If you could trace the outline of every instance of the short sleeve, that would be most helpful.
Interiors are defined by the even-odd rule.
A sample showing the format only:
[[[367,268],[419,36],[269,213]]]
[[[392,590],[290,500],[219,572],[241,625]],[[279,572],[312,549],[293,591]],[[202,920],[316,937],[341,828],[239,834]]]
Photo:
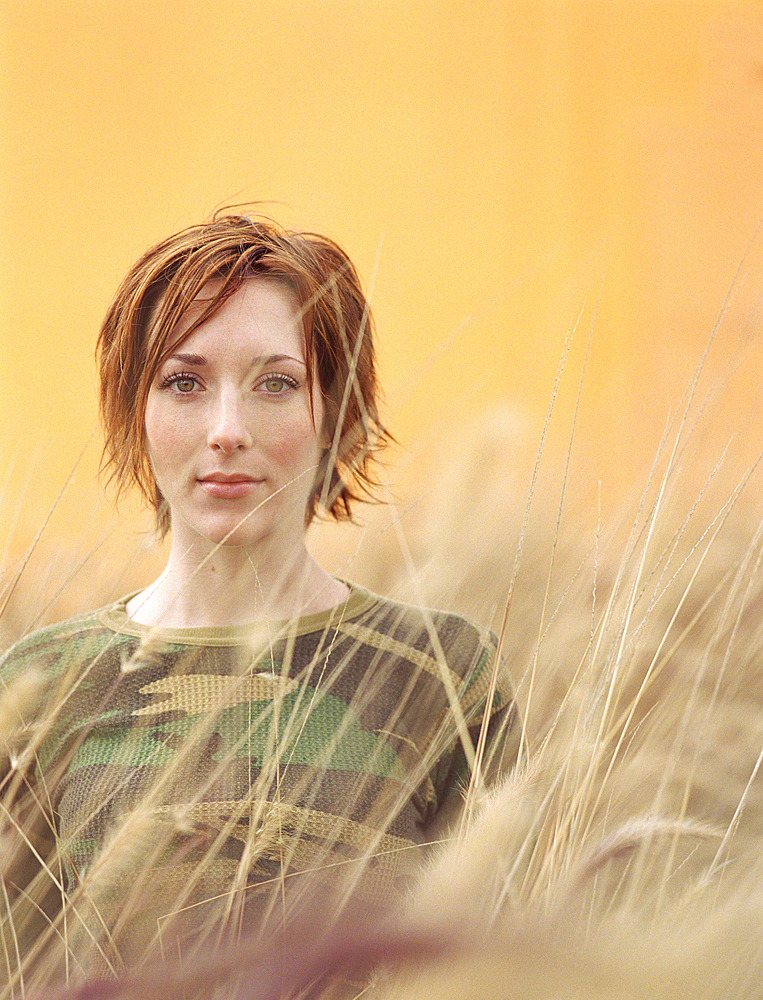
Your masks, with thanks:
[[[56,832],[48,788],[39,779],[35,771],[34,737],[36,720],[40,714],[46,688],[43,671],[37,661],[34,640],[25,639],[9,649],[0,660],[0,699],[4,724],[2,755],[0,766],[0,828],[5,846],[3,875],[6,893],[0,921],[0,939],[5,957],[14,953],[8,949],[11,941],[24,953],[45,929],[60,906],[60,889],[56,879]]]
[[[481,770],[484,783],[490,787],[514,768],[521,753],[521,725],[509,674],[503,659],[496,665],[497,643],[495,635],[470,626],[477,637],[477,647],[471,655],[464,675],[459,706],[466,722],[468,737],[472,750],[476,750],[485,716],[485,706],[494,672],[496,680],[489,717]],[[469,758],[455,718],[456,712],[450,709],[440,725],[451,735],[446,749],[437,759],[430,773],[433,797],[428,806],[425,827],[426,831],[447,829],[460,811],[471,777]],[[456,671],[459,667],[451,660],[450,664]],[[463,640],[460,644],[462,651],[465,644]]]

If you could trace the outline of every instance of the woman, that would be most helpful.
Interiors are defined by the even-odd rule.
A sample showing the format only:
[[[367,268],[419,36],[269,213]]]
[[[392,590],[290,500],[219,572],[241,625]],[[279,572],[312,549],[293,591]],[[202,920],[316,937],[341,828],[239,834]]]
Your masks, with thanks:
[[[123,281],[103,324],[98,345],[106,466],[120,489],[137,486],[155,511],[158,531],[171,537],[168,566],[153,584],[109,607],[31,635],[7,653],[0,672],[7,685],[20,684],[31,668],[44,671],[48,694],[25,759],[35,762],[23,779],[18,766],[5,782],[6,800],[23,813],[22,787],[37,807],[40,830],[26,839],[41,871],[5,916],[6,951],[12,979],[27,965],[75,974],[99,966],[111,972],[168,949],[195,951],[233,930],[264,926],[319,890],[337,911],[349,900],[369,907],[386,903],[403,882],[420,845],[433,841],[461,804],[482,730],[485,774],[511,763],[515,742],[506,739],[514,715],[507,680],[494,669],[496,639],[458,616],[397,604],[325,574],[305,548],[305,528],[319,512],[341,521],[374,485],[373,462],[387,435],[378,418],[371,315],[354,267],[336,243],[318,235],[285,231],[272,223],[230,214],[177,234],[145,253]],[[31,960],[6,943],[29,926],[37,929]],[[40,933],[39,909],[49,914]]]

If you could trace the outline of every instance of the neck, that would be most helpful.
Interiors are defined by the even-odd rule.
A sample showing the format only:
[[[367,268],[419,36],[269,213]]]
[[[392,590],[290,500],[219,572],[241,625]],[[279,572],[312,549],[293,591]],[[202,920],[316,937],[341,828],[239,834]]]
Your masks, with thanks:
[[[311,557],[302,540],[296,549],[289,547],[289,559],[236,546],[220,546],[201,551],[196,547],[179,546],[173,539],[168,564],[157,580],[128,603],[127,614],[136,621],[143,624],[176,628],[232,625],[258,621],[287,619],[326,610],[344,601],[348,595],[347,587],[323,571]]]

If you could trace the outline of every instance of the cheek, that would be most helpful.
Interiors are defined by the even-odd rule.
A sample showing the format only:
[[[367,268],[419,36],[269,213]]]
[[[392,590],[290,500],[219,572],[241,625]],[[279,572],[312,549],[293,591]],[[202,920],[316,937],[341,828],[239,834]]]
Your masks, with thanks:
[[[170,401],[158,395],[149,397],[146,407],[144,419],[147,440],[153,440],[157,445],[164,439],[171,438],[180,439],[183,435],[187,436],[194,423],[193,407],[174,405]]]
[[[285,468],[308,467],[316,462],[319,450],[318,424],[314,427],[309,414],[304,410],[288,419],[275,417],[272,422],[268,421],[267,429],[261,425],[258,442],[261,447],[278,466]]]
[[[160,478],[167,466],[173,464],[172,459],[175,458],[175,464],[184,451],[184,437],[188,436],[189,422],[178,420],[176,415],[168,414],[163,406],[149,402],[147,406],[144,421],[146,452],[156,478]]]
[[[156,407],[151,405],[150,401],[146,408],[144,420],[145,448],[152,465],[157,452],[157,445],[166,438],[166,433],[161,416]]]

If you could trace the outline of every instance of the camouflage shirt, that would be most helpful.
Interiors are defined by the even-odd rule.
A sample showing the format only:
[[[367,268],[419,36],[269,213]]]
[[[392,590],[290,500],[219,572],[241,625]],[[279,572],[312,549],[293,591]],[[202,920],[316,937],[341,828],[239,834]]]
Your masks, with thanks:
[[[291,888],[309,888],[382,901],[402,882],[419,845],[431,838],[432,824],[463,794],[495,662],[495,637],[457,615],[419,609],[384,599],[353,585],[349,600],[331,610],[285,622],[219,628],[153,629],[128,619],[124,600],[82,617],[38,631],[11,648],[0,665],[0,676],[6,683],[29,667],[42,668],[47,679],[47,704],[32,731],[35,795],[48,811],[63,899],[84,926],[83,939],[97,939],[96,925],[107,929],[110,943],[162,937],[174,919],[174,936],[202,920],[243,921],[257,899],[258,913],[287,905]],[[510,685],[501,672],[490,712],[488,758],[499,765],[513,717]]]

